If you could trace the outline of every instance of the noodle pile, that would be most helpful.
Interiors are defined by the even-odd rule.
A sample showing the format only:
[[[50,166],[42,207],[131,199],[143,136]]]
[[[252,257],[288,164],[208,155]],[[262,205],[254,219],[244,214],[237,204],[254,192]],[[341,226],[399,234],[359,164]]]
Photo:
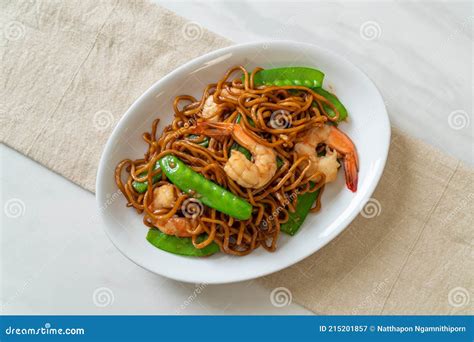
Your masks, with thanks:
[[[183,216],[182,205],[191,196],[176,189],[179,194],[173,208],[151,210],[150,205],[153,201],[153,189],[164,184],[171,184],[160,170],[155,168],[156,162],[165,155],[174,154],[195,171],[248,201],[253,207],[252,217],[245,221],[240,221],[204,205],[196,219],[200,222],[192,233],[192,241],[196,248],[203,248],[214,241],[224,253],[241,256],[248,254],[260,246],[270,252],[276,249],[281,224],[287,221],[289,212],[294,212],[299,195],[323,188],[324,174],[320,173],[316,184],[308,180],[315,174],[306,174],[309,167],[308,157],[298,157],[293,148],[299,134],[316,125],[322,125],[327,121],[338,121],[337,109],[325,98],[305,87],[299,86],[254,86],[253,78],[259,67],[249,74],[241,65],[230,69],[218,83],[208,85],[200,99],[185,95],[176,97],[173,104],[174,118],[170,126],[165,127],[161,135],[157,136],[159,118],[153,122],[151,132],[142,135],[149,147],[142,159],[133,160],[125,159],[116,167],[115,180],[128,202],[127,206],[135,208],[138,213],[144,213],[143,223],[151,228],[155,219],[166,220],[176,215]],[[281,165],[269,183],[262,188],[252,189],[242,187],[226,175],[224,166],[230,156],[230,148],[235,143],[231,135],[220,138],[208,138],[202,135],[193,135],[191,131],[197,122],[210,120],[233,123],[239,119],[244,130],[260,144],[273,148],[279,159]],[[203,118],[202,111],[207,97],[212,96],[219,109],[213,118]],[[132,186],[132,181],[147,182],[154,185],[141,195]],[[319,211],[321,190],[311,212]],[[324,106],[334,109],[336,116],[329,117]],[[208,238],[198,243],[197,237],[205,233]],[[153,184],[152,177],[160,174],[160,180]],[[203,139],[210,139],[207,147],[202,146]],[[233,74],[240,76],[231,80]],[[123,182],[123,172],[127,177]]]

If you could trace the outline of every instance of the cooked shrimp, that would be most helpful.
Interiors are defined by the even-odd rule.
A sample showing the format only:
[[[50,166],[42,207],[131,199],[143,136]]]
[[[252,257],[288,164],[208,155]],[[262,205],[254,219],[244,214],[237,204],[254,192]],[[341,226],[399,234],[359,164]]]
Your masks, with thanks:
[[[199,122],[195,128],[196,132],[210,136],[216,136],[232,135],[235,140],[242,146],[249,150],[253,157],[252,161],[248,160],[240,151],[233,150],[230,157],[224,166],[224,170],[229,177],[245,188],[259,188],[265,186],[275,174],[277,168],[275,151],[271,148],[257,143],[256,140],[243,130],[242,126],[232,123],[220,123]]]
[[[155,188],[153,192],[153,209],[173,208],[175,202],[177,198],[174,185],[169,184],[165,184]]]
[[[214,101],[214,99],[213,95],[209,95],[204,104],[202,111],[202,117],[208,120],[209,121],[213,122],[217,121],[219,116],[218,113],[220,109],[219,105]]]
[[[342,156],[345,172],[346,184],[349,189],[354,192],[357,190],[358,176],[358,158],[356,149],[350,138],[345,134],[334,126],[326,125],[319,127],[314,127],[307,131],[299,140],[295,147],[296,153],[300,156],[309,156],[310,166],[308,170],[308,174],[314,174],[318,171],[324,174],[326,183],[334,181],[336,178],[338,169],[340,165],[337,160],[338,155]],[[326,155],[318,157],[316,153],[316,147],[321,143],[327,144]]]
[[[221,96],[226,97],[233,98],[231,99],[237,100],[240,95],[244,92],[244,90],[239,88],[234,87],[230,87],[230,88],[223,89],[220,94]]]
[[[189,231],[194,230],[197,226],[199,222],[182,217],[172,217],[166,220],[155,220],[153,223],[159,230],[165,234],[169,235],[173,235],[179,237],[190,237],[193,235]]]
[[[217,122],[222,111],[226,106],[222,104],[217,104],[214,99],[214,95],[209,95],[206,100],[203,107],[202,112],[202,117],[206,119],[211,122]],[[243,92],[243,90],[235,87],[231,87],[230,89],[224,89],[220,92],[220,96],[232,98],[233,100],[237,100],[239,94]]]
[[[197,227],[198,221],[176,216],[165,220],[156,219],[152,221],[153,225],[157,227],[162,233],[169,235],[174,235],[178,237],[189,237],[193,235],[188,232],[193,230]],[[167,208],[173,208],[177,198],[174,185],[166,184],[156,187],[153,191],[153,201],[150,206],[151,211]]]

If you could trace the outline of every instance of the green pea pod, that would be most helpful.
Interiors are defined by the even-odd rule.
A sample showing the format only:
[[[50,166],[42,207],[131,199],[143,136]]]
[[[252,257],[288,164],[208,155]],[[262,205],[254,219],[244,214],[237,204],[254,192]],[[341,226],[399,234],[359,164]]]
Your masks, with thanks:
[[[298,200],[297,205],[293,213],[289,212],[289,217],[288,221],[284,223],[280,226],[280,230],[292,236],[295,235],[303,223],[309,212],[318,195],[320,190],[318,189],[317,191],[310,193],[308,192],[298,196]]]
[[[252,213],[252,205],[245,200],[235,195],[231,192],[225,189],[196,172],[186,165],[178,158],[173,155],[168,155],[160,159],[160,165],[162,170],[170,181],[181,190],[187,193],[190,193],[204,204],[221,212],[240,220],[246,220],[250,218]]]
[[[146,192],[146,191],[148,187],[148,181],[140,182],[134,181],[133,180],[132,185],[137,192],[142,193]],[[161,172],[158,173],[152,177],[152,182],[154,183],[158,181],[161,177]],[[153,169],[153,171],[157,170],[160,166],[158,161],[157,161]],[[143,172],[138,176],[143,177],[147,175],[147,172]]]
[[[195,256],[200,257],[212,255],[220,250],[218,245],[214,242],[205,247],[201,249],[196,248],[193,244],[191,238],[180,238],[175,236],[164,234],[160,230],[156,229],[150,229],[147,234],[146,239],[154,246],[162,250],[175,254],[187,256]],[[202,235],[197,238],[197,243],[204,241],[208,236]]]
[[[343,121],[347,118],[348,114],[346,109],[345,107],[335,95],[322,88],[312,88],[313,91],[324,97],[328,100],[335,106],[339,113],[339,117],[338,122]],[[323,104],[323,106],[325,110],[330,117],[334,117],[335,113],[331,107]]]
[[[279,86],[292,85],[306,86],[327,99],[334,105],[339,112],[339,121],[344,121],[348,115],[346,108],[335,95],[321,88],[325,74],[318,70],[304,67],[289,67],[285,68],[265,69],[255,73],[254,82],[256,86],[265,85],[275,85]],[[334,117],[335,113],[331,107],[324,105],[324,108],[330,117]]]
[[[265,85],[288,86],[294,85],[296,86],[317,87],[321,87],[324,79],[324,73],[316,69],[305,67],[284,67],[280,68],[266,69],[257,72],[254,76],[254,84],[257,86]]]
[[[142,193],[146,192],[146,191],[148,187],[148,181],[140,182],[134,181],[133,180],[132,185],[137,192]],[[207,148],[209,145],[209,141],[208,137],[205,137],[202,142],[200,142],[197,144]],[[153,183],[157,182],[161,177],[161,172],[152,177],[152,179]],[[194,135],[189,135],[190,139],[195,139],[199,137],[200,136]],[[146,176],[148,172],[143,172],[138,176],[142,177]],[[159,167],[159,162],[157,161],[155,165],[154,170],[158,169]]]

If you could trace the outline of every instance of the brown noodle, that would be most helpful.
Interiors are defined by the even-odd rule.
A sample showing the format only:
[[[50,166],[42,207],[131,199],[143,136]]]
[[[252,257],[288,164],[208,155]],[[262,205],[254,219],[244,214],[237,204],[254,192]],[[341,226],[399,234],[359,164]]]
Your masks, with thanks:
[[[171,184],[160,170],[154,170],[155,163],[163,156],[172,154],[178,157],[195,171],[226,188],[251,203],[254,209],[251,219],[244,221],[240,221],[207,206],[197,219],[199,223],[192,232],[192,240],[196,248],[202,248],[215,241],[224,253],[243,256],[261,246],[269,251],[275,251],[280,230],[280,225],[288,220],[288,213],[294,211],[298,199],[297,195],[323,188],[325,174],[319,173],[319,181],[316,185],[309,182],[313,174],[306,174],[309,166],[307,157],[299,158],[293,149],[298,134],[316,125],[322,125],[327,121],[336,121],[339,115],[336,108],[325,98],[305,87],[299,86],[273,86],[255,87],[253,79],[258,68],[249,73],[241,65],[230,69],[218,83],[208,85],[200,99],[185,95],[177,96],[173,102],[174,116],[172,124],[164,128],[161,135],[157,136],[159,118],[153,122],[151,132],[143,133],[143,138],[148,145],[144,158],[135,160],[126,159],[119,163],[115,172],[115,180],[119,188],[128,200],[127,206],[135,208],[138,213],[144,213],[144,224],[153,228],[152,221],[158,219],[168,219],[176,215],[182,215],[181,206],[190,195],[177,191],[179,195],[172,209],[151,210],[149,206],[153,199],[153,189],[164,184]],[[210,120],[202,117],[202,110],[207,96],[212,96],[219,109],[217,115],[222,122],[235,122],[239,114],[244,130],[257,140],[258,144],[272,147],[283,163],[268,184],[260,189],[251,189],[242,187],[226,175],[223,168],[230,155],[230,148],[234,142],[231,136],[220,139],[210,138],[208,148],[198,145],[207,137],[203,136],[191,136],[191,131],[197,122]],[[282,109],[291,115],[291,126],[274,128],[269,123],[272,113]],[[132,186],[133,181],[146,181],[154,186],[141,195]],[[231,76],[240,70],[245,76],[242,84],[240,77],[230,80]],[[328,117],[323,104],[333,109],[337,116]],[[314,212],[320,209],[321,190],[312,211]],[[207,240],[198,243],[196,237],[207,233]],[[162,179],[153,185],[152,178],[157,174]],[[121,177],[124,170],[127,175],[126,181]],[[231,88],[240,90],[235,93]],[[313,100],[318,106],[312,106]]]

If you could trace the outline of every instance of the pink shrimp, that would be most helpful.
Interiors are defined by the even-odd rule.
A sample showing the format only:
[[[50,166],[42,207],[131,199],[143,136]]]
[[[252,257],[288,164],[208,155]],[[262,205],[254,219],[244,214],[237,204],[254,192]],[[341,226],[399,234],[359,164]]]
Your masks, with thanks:
[[[337,171],[339,167],[337,160],[338,155],[342,157],[345,171],[346,185],[353,192],[357,191],[358,179],[358,156],[355,146],[349,137],[344,133],[334,126],[326,125],[314,127],[307,131],[299,140],[295,147],[296,153],[300,156],[308,156],[310,163],[309,174],[313,174],[319,171],[325,174],[325,183],[334,181],[337,175]],[[325,156],[317,157],[316,148],[320,143],[326,144],[328,148]]]

